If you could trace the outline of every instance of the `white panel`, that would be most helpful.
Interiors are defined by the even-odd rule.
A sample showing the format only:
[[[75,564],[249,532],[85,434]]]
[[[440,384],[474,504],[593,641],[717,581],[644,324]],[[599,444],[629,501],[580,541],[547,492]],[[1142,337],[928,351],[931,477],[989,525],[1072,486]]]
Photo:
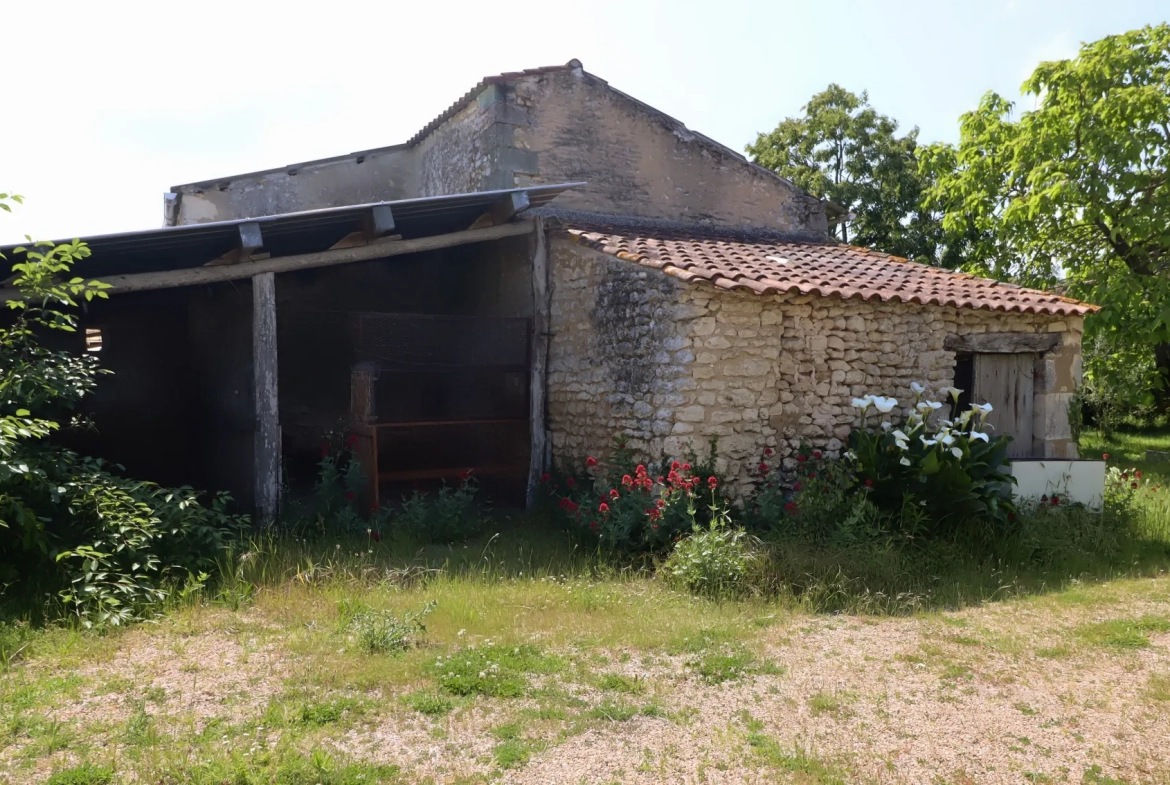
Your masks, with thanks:
[[[1105,461],[1048,459],[1044,460],[1012,460],[1011,470],[1018,483],[1015,492],[1017,498],[1034,500],[1042,496],[1059,496],[1062,501],[1078,502],[1095,509],[1101,509],[1103,500],[1106,466]]]

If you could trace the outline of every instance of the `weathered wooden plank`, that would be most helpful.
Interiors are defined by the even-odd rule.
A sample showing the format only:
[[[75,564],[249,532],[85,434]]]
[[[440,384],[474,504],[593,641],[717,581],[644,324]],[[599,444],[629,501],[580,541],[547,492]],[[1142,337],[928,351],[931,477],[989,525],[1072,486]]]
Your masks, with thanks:
[[[533,222],[529,219],[512,223],[427,237],[372,244],[364,246],[273,258],[224,266],[188,268],[162,272],[107,276],[100,279],[112,287],[108,292],[117,293],[166,289],[246,279],[262,273],[277,273],[339,265],[488,241],[526,234],[533,231]],[[21,298],[19,290],[0,290],[0,302]]]
[[[944,348],[951,351],[994,354],[1041,353],[1051,351],[1061,344],[1061,333],[1038,333],[1004,332],[963,335],[948,334],[944,339]]]
[[[254,440],[255,500],[258,520],[262,523],[273,522],[279,511],[280,497],[281,437],[279,418],[277,377],[278,371],[275,284],[275,273],[267,272],[253,276],[253,351],[255,434]]]
[[[1008,450],[1008,458],[1026,458],[1032,455],[1034,379],[1034,367],[1035,355],[1031,353],[1010,354],[975,354],[973,401],[980,403],[991,403],[993,410],[986,420],[992,427],[992,435],[1010,434],[1013,438]]]
[[[541,476],[547,468],[548,440],[546,425],[547,365],[549,341],[550,297],[547,243],[542,219],[537,218],[535,234],[535,247],[532,259],[532,287],[534,303],[534,316],[531,330],[530,391],[530,421],[531,453],[527,491],[527,505],[531,508],[536,502]]]

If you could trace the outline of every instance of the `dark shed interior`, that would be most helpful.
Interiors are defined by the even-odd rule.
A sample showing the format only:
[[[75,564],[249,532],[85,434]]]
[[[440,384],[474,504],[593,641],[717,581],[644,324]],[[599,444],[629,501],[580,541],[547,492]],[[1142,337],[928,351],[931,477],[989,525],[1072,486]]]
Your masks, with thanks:
[[[529,459],[528,376],[532,304],[530,235],[372,261],[282,274],[276,276],[280,415],[286,482],[292,491],[312,485],[323,442],[339,445],[351,427],[351,376],[355,365],[374,370],[378,451],[382,501],[392,501],[413,486],[456,480],[466,468],[480,473],[487,492],[504,503],[522,503]],[[130,475],[163,483],[230,491],[245,510],[253,505],[252,291],[249,280],[120,295],[86,305],[74,349],[96,351],[111,375],[104,377],[86,407],[96,427],[69,436],[73,447],[124,465]]]

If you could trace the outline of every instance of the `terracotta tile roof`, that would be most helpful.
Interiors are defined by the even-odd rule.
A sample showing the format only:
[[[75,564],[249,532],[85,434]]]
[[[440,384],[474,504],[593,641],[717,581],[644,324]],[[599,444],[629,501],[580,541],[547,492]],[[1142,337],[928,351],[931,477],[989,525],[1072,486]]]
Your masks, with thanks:
[[[840,244],[753,238],[730,239],[698,230],[673,230],[567,225],[564,229],[577,242],[616,257],[658,269],[689,282],[704,281],[726,290],[745,290],[759,294],[794,293],[889,302],[906,302],[998,311],[1063,315],[1082,315],[1096,311],[1098,307],[1042,291],[932,267],[860,247]]]

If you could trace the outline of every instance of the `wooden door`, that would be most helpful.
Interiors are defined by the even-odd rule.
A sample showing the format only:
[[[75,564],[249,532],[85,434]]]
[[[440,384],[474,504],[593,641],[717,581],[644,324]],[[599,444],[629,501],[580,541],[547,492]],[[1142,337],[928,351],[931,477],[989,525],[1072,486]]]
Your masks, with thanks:
[[[993,410],[986,421],[994,427],[989,431],[993,435],[1009,435],[1013,437],[1008,449],[1008,458],[1027,458],[1032,456],[1033,410],[1034,353],[1012,354],[976,354],[974,358],[974,380],[972,400],[976,403],[991,403]]]

